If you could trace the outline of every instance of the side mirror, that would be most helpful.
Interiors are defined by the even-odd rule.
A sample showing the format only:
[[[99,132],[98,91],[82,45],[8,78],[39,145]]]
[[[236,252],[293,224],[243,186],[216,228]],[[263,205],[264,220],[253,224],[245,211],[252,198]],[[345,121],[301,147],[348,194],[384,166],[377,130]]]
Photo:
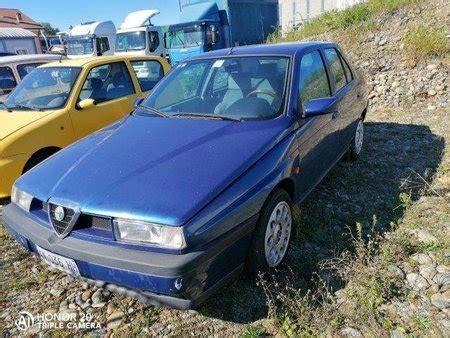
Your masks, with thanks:
[[[138,98],[140,97],[136,98],[133,105],[134,109],[135,109],[145,100],[142,98]]]
[[[336,101],[337,100],[333,97],[325,97],[327,98],[323,98],[313,99],[309,101],[304,110],[303,115],[302,117],[305,118],[333,113],[335,109]]]
[[[93,99],[83,99],[85,100],[81,100],[78,104],[78,107],[82,110],[84,110],[94,106],[95,104],[95,100]]]

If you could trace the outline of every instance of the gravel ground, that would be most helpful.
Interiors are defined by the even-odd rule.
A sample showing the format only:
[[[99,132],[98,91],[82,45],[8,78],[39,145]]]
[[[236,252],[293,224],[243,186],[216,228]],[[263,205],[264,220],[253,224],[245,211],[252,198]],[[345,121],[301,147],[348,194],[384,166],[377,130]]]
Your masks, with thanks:
[[[341,162],[304,203],[298,215],[300,226],[284,271],[293,270],[299,284],[309,288],[311,277],[320,271],[319,263],[350,247],[350,234],[355,228],[355,223],[360,223],[364,231],[389,232],[389,224],[403,222],[412,223],[411,232],[422,243],[425,253],[413,255],[403,262],[392,267],[402,279],[403,287],[420,296],[421,302],[412,304],[408,299],[394,300],[386,305],[386,310],[407,315],[416,310],[425,315],[440,334],[448,334],[450,326],[449,315],[450,284],[449,263],[450,251],[448,246],[449,230],[449,167],[448,143],[450,139],[448,100],[449,96],[448,79],[449,65],[447,59],[432,60],[411,65],[398,48],[402,31],[393,29],[387,22],[383,29],[374,33],[362,41],[364,53],[355,51],[351,53],[367,71],[371,94],[371,105],[366,124],[366,142],[361,158],[355,163]],[[65,322],[64,329],[48,328],[47,333],[99,334],[186,335],[212,334],[221,335],[257,335],[264,332],[273,334],[277,332],[268,318],[268,308],[264,291],[245,275],[216,294],[196,311],[181,311],[155,307],[90,286],[56,271],[50,269],[12,240],[0,225],[1,270],[0,279],[0,329],[5,336],[21,334],[14,322],[22,310],[32,313],[63,313],[77,316],[77,320]],[[419,20],[425,8],[419,7],[406,13],[407,23]],[[92,323],[91,327],[85,328],[68,327],[66,323],[77,322],[81,319]],[[360,331],[346,326],[339,334],[357,336]],[[395,23],[406,16],[401,12],[388,20]],[[27,329],[26,334],[38,333],[41,329],[36,325]],[[409,214],[403,204],[414,207]]]

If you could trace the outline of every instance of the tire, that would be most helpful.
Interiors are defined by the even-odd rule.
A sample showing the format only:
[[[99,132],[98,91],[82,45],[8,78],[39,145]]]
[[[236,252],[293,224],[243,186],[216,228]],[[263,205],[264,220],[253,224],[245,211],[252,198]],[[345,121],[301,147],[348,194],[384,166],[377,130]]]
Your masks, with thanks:
[[[23,170],[22,174],[24,174],[43,161],[50,156],[51,156],[51,154],[47,156],[41,156],[31,157],[25,165]]]
[[[259,272],[266,273],[271,272],[282,264],[287,255],[292,237],[294,223],[293,218],[293,214],[292,201],[288,193],[282,189],[276,189],[267,199],[261,211],[259,219],[255,229],[247,260],[247,269],[250,274],[255,277]],[[277,214],[287,214],[284,219],[277,220]]]
[[[355,132],[355,134],[349,149],[348,154],[348,160],[353,161],[357,160],[362,150],[364,141],[364,124],[362,119],[359,119],[358,122]]]

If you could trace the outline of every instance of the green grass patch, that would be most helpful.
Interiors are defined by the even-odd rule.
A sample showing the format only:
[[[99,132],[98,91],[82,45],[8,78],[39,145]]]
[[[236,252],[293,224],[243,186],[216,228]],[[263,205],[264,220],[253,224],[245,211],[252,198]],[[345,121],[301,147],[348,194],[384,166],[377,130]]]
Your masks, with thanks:
[[[396,10],[401,7],[416,4],[425,0],[371,0],[364,3],[356,5],[341,11],[333,10],[325,13],[320,16],[306,22],[302,25],[294,28],[283,37],[279,31],[268,37],[268,43],[298,41],[310,37],[323,34],[335,30],[342,30],[350,27],[365,30],[370,30],[375,28],[375,22],[373,18],[375,14],[385,12],[391,12]]]
[[[448,51],[446,34],[444,28],[442,27],[420,25],[410,30],[404,35],[404,50],[409,56],[415,59],[425,59],[444,55]]]

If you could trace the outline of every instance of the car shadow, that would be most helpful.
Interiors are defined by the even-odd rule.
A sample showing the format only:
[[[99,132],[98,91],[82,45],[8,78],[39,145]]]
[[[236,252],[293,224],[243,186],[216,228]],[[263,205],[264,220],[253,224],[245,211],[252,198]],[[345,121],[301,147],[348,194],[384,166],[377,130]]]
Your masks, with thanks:
[[[319,263],[324,260],[334,258],[338,252],[352,249],[351,233],[355,231],[357,222],[362,225],[363,231],[368,232],[373,229],[377,232],[388,231],[390,222],[395,222],[403,216],[403,208],[399,195],[404,192],[411,196],[412,202],[418,198],[422,180],[419,175],[428,181],[432,180],[440,163],[445,145],[444,139],[432,133],[429,127],[422,125],[368,122],[366,126],[364,150],[356,162],[340,162],[324,180],[299,207],[298,224],[295,238],[285,265],[280,273],[292,272],[291,278],[297,279],[296,284],[313,290],[315,284],[311,282],[314,274],[319,273]],[[266,298],[263,289],[243,273],[237,280],[217,293],[197,310],[203,315],[237,323],[252,323],[267,316]]]

